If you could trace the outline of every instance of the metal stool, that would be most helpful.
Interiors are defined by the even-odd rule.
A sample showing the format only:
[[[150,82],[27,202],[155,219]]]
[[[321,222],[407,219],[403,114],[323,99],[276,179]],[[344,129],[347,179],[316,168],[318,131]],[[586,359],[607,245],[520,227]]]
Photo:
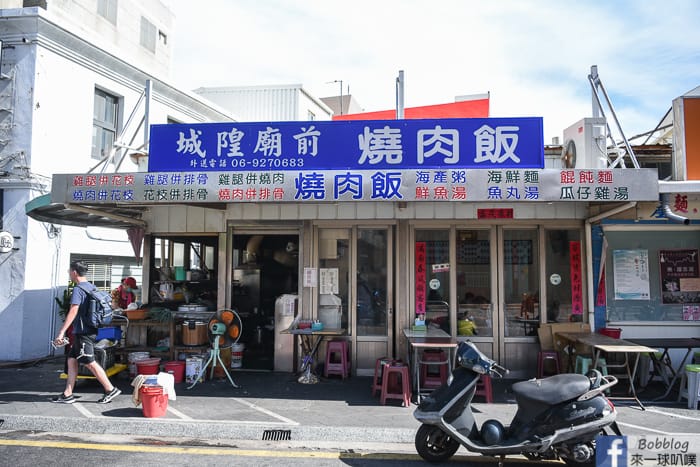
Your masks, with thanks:
[[[559,355],[557,351],[553,350],[541,350],[538,354],[538,363],[537,378],[541,379],[544,375],[544,365],[545,361],[554,361],[554,374],[559,374],[560,372]]]
[[[484,396],[487,403],[493,403],[492,388],[492,381],[490,376],[486,375],[481,375],[477,384],[476,389],[475,396]]]
[[[449,361],[446,352],[441,350],[426,350],[423,353],[419,362],[420,366],[420,374],[421,382],[420,386],[429,389],[434,389],[439,387],[447,382]],[[438,371],[430,371],[436,369]]]
[[[328,377],[329,374],[333,374],[340,375],[344,379],[349,376],[349,370],[348,347],[347,341],[342,340],[334,340],[328,342],[326,353],[326,359],[324,369],[324,377]]]
[[[381,405],[386,405],[386,399],[398,399],[402,400],[402,405],[406,407],[410,407],[411,392],[410,383],[410,375],[408,366],[403,363],[393,362],[384,364],[383,368],[382,385],[380,401]],[[395,379],[400,379],[399,383]]]

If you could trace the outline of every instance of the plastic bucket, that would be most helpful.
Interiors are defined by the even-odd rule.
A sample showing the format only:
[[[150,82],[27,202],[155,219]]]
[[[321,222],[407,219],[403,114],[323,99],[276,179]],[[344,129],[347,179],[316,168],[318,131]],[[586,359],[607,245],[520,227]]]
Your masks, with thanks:
[[[140,389],[140,397],[142,404],[144,417],[155,418],[164,416],[168,406],[168,397],[165,393],[164,395],[162,386],[156,385],[142,385]]]
[[[137,371],[139,375],[154,375],[158,374],[160,367],[160,358],[150,358],[146,359],[136,360]]]
[[[185,267],[177,266],[179,267],[175,267],[175,280],[180,281],[184,281],[186,278],[186,272],[184,268]]]
[[[186,365],[184,361],[169,361],[164,364],[164,371],[168,373],[172,373],[174,378],[174,383],[181,383],[184,381],[185,367]]]
[[[132,352],[128,354],[128,358],[129,376],[132,378],[138,375],[136,361],[145,359],[150,358],[150,352]]]
[[[197,377],[201,371],[204,363],[203,359],[200,357],[188,357],[186,360],[185,377],[185,381],[190,384],[194,383],[197,379]],[[203,382],[205,375],[203,372],[198,382]]]
[[[231,347],[231,368],[242,368],[242,361],[244,348],[244,344],[233,344]]]
[[[620,328],[612,328],[604,327],[599,330],[599,333],[616,339],[619,339],[621,335],[622,329]]]

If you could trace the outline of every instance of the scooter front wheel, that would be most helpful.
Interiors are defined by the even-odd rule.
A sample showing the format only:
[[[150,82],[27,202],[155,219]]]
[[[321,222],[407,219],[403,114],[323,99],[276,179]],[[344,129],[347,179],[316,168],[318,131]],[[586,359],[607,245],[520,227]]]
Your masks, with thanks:
[[[418,453],[424,460],[434,463],[443,462],[447,460],[453,456],[460,446],[459,442],[455,440],[438,427],[433,425],[423,424],[418,430],[415,439],[415,446]]]

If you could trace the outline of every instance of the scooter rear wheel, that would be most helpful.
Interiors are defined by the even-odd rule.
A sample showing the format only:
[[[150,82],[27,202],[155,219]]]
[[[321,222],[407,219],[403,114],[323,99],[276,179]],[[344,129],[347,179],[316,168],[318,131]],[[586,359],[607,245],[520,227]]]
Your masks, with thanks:
[[[437,426],[424,424],[419,429],[415,438],[415,446],[418,453],[424,460],[434,463],[443,462],[447,460],[453,456],[460,446],[459,442],[455,440]]]

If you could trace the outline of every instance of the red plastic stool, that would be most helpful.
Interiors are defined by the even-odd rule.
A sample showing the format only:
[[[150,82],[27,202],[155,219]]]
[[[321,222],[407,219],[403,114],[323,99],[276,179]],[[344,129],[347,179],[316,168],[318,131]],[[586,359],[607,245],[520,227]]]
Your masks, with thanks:
[[[382,357],[377,359],[375,364],[375,368],[373,380],[371,387],[372,392],[372,396],[376,395],[377,391],[381,392],[382,388],[383,376],[383,368],[385,364],[393,363],[396,361],[388,357]]]
[[[432,389],[438,388],[447,382],[448,374],[448,367],[449,363],[446,352],[441,350],[425,350],[419,362],[420,368],[421,388]]]
[[[335,340],[328,342],[326,353],[326,360],[324,368],[324,377],[328,377],[329,374],[334,374],[342,376],[342,380],[349,376],[349,370],[348,347],[347,341]]]
[[[553,361],[555,370],[553,374],[559,374],[560,372],[559,355],[557,351],[553,350],[541,350],[538,354],[538,363],[537,378],[541,379],[544,375],[544,363],[549,360]]]
[[[475,396],[484,396],[487,403],[493,403],[492,388],[492,384],[491,377],[486,375],[481,375],[476,387]]]
[[[402,400],[402,405],[406,407],[410,407],[411,392],[409,368],[406,364],[397,362],[384,364],[383,368],[382,385],[380,401],[381,405],[386,405],[386,399],[398,399]],[[396,379],[401,379],[397,383]]]

